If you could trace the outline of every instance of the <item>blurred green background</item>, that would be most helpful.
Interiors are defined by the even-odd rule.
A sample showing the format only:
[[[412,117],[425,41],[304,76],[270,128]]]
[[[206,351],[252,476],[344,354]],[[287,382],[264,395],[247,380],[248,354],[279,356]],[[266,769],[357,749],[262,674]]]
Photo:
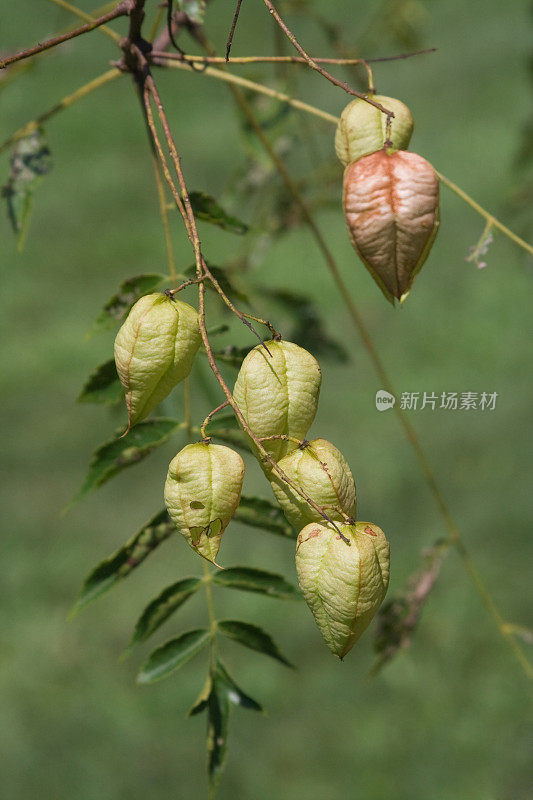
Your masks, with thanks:
[[[165,250],[145,132],[129,78],[122,78],[54,119],[46,128],[55,166],[39,188],[26,249],[18,254],[5,212],[0,217],[2,264],[3,534],[2,717],[2,796],[11,800],[75,798],[82,800],[195,798],[205,796],[205,718],[184,719],[205,678],[205,653],[166,680],[149,687],[137,687],[134,675],[150,647],[117,664],[139,612],[163,586],[200,568],[183,541],[171,539],[125,582],[70,623],[65,619],[86,572],[136,531],[160,506],[167,463],[184,441],[177,436],[140,465],[121,474],[64,516],[60,514],[82,482],[91,452],[121,424],[124,413],[74,403],[87,374],[111,354],[113,332],[87,339],[94,317],[122,280],[142,272],[165,271]],[[218,797],[266,799],[523,800],[533,777],[528,768],[526,679],[475,593],[456,554],[450,552],[412,645],[370,683],[365,677],[373,662],[371,630],[341,665],[328,654],[306,606],[216,589],[216,614],[264,625],[299,671],[294,672],[229,642],[222,645],[226,664],[241,686],[268,707],[268,717],[235,710],[231,722],[228,764]],[[320,207],[317,218],[399,391],[483,391],[500,393],[493,412],[410,411],[466,542],[504,617],[527,625],[527,559],[531,557],[532,490],[531,259],[510,241],[497,234],[481,271],[464,260],[483,230],[483,219],[443,187],[441,232],[403,310],[390,308],[350,249],[340,207]],[[411,147],[513,227],[528,226],[510,211],[525,174],[515,159],[531,109],[531,8],[521,0],[444,0],[356,4],[316,0],[311,7],[342,26],[345,42],[366,45],[365,55],[385,55],[428,45],[439,49],[432,55],[375,67],[378,91],[403,98],[413,111],[417,126]],[[374,396],[380,385],[307,229],[295,225],[257,261],[249,282],[307,292],[320,306],[328,333],[343,342],[351,358],[346,366],[323,359],[324,383],[314,433],[341,445],[357,479],[360,518],[381,524],[392,542],[392,594],[420,564],[420,552],[446,531],[395,415],[375,411]],[[246,143],[227,88],[208,78],[174,71],[157,75],[191,187],[231,198],[230,185],[244,162]],[[45,56],[1,91],[0,139],[106,68],[116,53],[111,42],[95,32]],[[3,1],[0,50],[10,52],[43,39],[72,22],[69,14],[42,0]],[[292,543],[233,523],[221,551],[222,563],[261,566],[295,579]],[[233,54],[274,53],[275,30],[261,2],[244,3]],[[295,67],[300,97],[338,115],[347,97],[320,78]],[[200,231],[208,258],[219,265],[245,252],[246,240],[203,224]],[[154,643],[206,621],[205,599],[200,593],[157,633]],[[202,364],[193,372],[195,424],[219,401],[218,389]],[[316,21],[292,14],[288,18],[313,54],[333,54]],[[234,4],[215,1],[209,9],[206,27],[222,51]],[[330,160],[334,129],[312,118],[292,116],[296,131],[313,126],[315,151]],[[180,269],[192,261],[177,215],[172,234]],[[303,177],[317,166],[305,148],[294,147],[289,159]],[[249,464],[245,491],[270,494],[256,466]],[[233,69],[272,84],[277,74],[267,66]],[[164,407],[167,413],[182,414],[182,396],[178,389]],[[236,325],[223,344],[250,341]],[[2,155],[2,183],[8,178],[9,158]],[[221,319],[215,302],[210,302],[210,320]],[[248,207],[231,209],[249,222]],[[200,389],[205,375],[212,399]]]

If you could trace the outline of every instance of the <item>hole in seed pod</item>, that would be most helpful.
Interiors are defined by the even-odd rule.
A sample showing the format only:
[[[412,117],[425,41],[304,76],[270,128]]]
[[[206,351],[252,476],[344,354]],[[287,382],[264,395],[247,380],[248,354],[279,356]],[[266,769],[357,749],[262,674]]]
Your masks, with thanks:
[[[202,502],[198,501],[191,501],[190,504],[190,508],[195,509],[203,509],[206,507],[205,506]]]
[[[374,537],[378,536],[376,535],[378,534],[374,531],[368,526],[366,526],[364,530],[364,532]]]

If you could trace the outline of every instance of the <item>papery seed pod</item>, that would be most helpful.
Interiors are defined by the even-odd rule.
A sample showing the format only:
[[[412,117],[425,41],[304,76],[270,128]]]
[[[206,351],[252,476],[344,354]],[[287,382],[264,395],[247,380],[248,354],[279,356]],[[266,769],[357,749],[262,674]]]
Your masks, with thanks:
[[[414,279],[426,260],[436,235],[439,223],[439,183],[434,169],[425,159],[411,152],[398,151],[389,155],[382,150],[350,164],[345,171],[343,202],[350,238],[358,254],[387,299],[393,303],[395,298],[402,303],[409,293]]]
[[[389,546],[383,531],[375,524],[360,522],[353,525],[340,525],[339,529],[350,542],[349,547],[331,525],[312,523],[299,533],[296,552],[296,566],[300,588],[329,649],[341,659],[347,654],[368,626],[384,599],[389,581]]]
[[[193,549],[210,562],[214,563],[220,546],[221,537],[239,504],[244,474],[244,463],[240,455],[226,446],[204,442],[186,445],[170,463],[164,491],[165,502],[169,515],[179,531],[187,540]]]
[[[356,488],[350,468],[343,455],[335,446],[325,439],[316,438],[303,448],[299,448],[279,461],[279,466],[289,478],[307,493],[327,514],[333,520],[344,520],[346,516],[355,519],[356,507]],[[272,473],[271,484],[275,495],[289,523],[298,530],[315,521],[322,521],[322,516],[316,511],[275,473]]]
[[[304,438],[312,423],[316,414],[321,381],[321,371],[316,359],[306,350],[293,343],[284,341],[266,341],[267,351],[263,345],[258,345],[244,359],[235,384],[233,396],[251,429],[259,438],[277,435],[289,435],[300,440]],[[296,444],[281,440],[264,441],[264,447],[276,461],[296,448]],[[268,474],[268,466],[263,465]]]
[[[116,337],[114,349],[117,372],[126,392],[126,401],[130,427],[143,419],[168,395],[172,388],[190,374],[195,355],[201,342],[197,312],[188,304],[161,293],[154,293],[142,297],[135,303]]]
[[[342,113],[337,128],[335,138],[335,149],[338,157],[345,166],[365,155],[376,152],[384,147],[387,136],[386,131],[387,115],[364,100],[357,98],[348,104]],[[405,104],[394,98],[374,94],[372,98],[395,115],[391,118],[390,135],[389,139],[392,143],[389,152],[408,147],[413,131],[414,124],[411,112]]]

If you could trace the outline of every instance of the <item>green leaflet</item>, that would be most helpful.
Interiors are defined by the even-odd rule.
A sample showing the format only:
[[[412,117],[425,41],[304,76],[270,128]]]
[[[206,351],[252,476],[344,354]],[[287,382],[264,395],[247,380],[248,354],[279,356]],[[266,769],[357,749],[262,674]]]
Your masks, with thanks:
[[[85,403],[94,403],[112,405],[116,405],[122,401],[124,397],[124,391],[117,374],[114,359],[110,359],[96,367],[89,377],[77,399],[78,402]]]
[[[151,454],[153,450],[166,442],[175,431],[182,427],[182,423],[177,420],[169,418],[155,418],[142,422],[122,436],[119,435],[97,448],[92,457],[87,475],[82,486],[72,502],[77,502],[90,492],[105,483],[121,471],[138,463]]]
[[[235,217],[227,213],[217,202],[212,196],[200,191],[190,191],[189,197],[194,214],[198,219],[208,222],[221,228],[228,231],[239,234],[245,234],[250,229],[247,225]]]
[[[171,672],[184,664],[193,657],[208,644],[210,637],[209,631],[205,629],[194,629],[166,642],[151,653],[141,670],[136,681],[140,683],[151,683],[167,677]]]
[[[188,577],[180,580],[167,587],[155,598],[148,604],[137,621],[131,641],[126,652],[130,651],[137,643],[145,641],[177,610],[194,594],[198,591],[202,584],[202,579],[195,577]],[[174,526],[170,522],[173,531]],[[166,510],[164,514],[168,517]]]
[[[222,620],[217,622],[217,628],[221,633],[248,648],[266,655],[279,661],[288,667],[293,668],[293,666],[280,652],[270,635],[257,626],[245,622],[234,620]]]
[[[258,593],[281,599],[301,600],[301,597],[297,589],[282,576],[259,569],[246,567],[233,567],[214,574],[212,578],[213,583],[220,586]]]
[[[6,199],[9,220],[17,238],[17,246],[19,251],[23,250],[28,230],[30,218],[33,206],[33,196],[35,191],[42,179],[51,169],[51,155],[42,129],[38,128],[16,142],[13,148],[11,159],[11,168],[7,183],[2,189],[2,196]]]
[[[101,329],[105,329],[115,327],[117,323],[122,322],[126,317],[133,305],[144,295],[160,287],[166,280],[165,275],[154,273],[147,273],[129,278],[122,282],[117,291],[106,303],[95,321],[92,332],[96,332]]]
[[[174,532],[175,527],[164,509],[150,519],[127,543],[113,554],[99,564],[90,572],[85,581],[71,613],[73,615],[106,592],[122,579],[126,577],[143,562],[146,557]]]
[[[283,513],[278,505],[267,499],[258,497],[242,495],[239,506],[234,516],[235,520],[251,527],[262,529],[286,538],[297,539],[297,533],[287,521]]]

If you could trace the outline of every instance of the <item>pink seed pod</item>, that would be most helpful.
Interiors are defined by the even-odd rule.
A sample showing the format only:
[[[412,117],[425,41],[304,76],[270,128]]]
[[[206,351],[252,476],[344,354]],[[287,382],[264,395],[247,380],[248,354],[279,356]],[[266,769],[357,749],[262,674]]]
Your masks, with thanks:
[[[343,204],[350,237],[359,256],[388,300],[394,304],[394,299],[403,302],[410,292],[414,279],[428,256],[437,232],[439,221],[439,183],[434,169],[424,158],[412,152],[400,151],[389,154],[381,150],[361,158],[347,167],[344,174]]]

